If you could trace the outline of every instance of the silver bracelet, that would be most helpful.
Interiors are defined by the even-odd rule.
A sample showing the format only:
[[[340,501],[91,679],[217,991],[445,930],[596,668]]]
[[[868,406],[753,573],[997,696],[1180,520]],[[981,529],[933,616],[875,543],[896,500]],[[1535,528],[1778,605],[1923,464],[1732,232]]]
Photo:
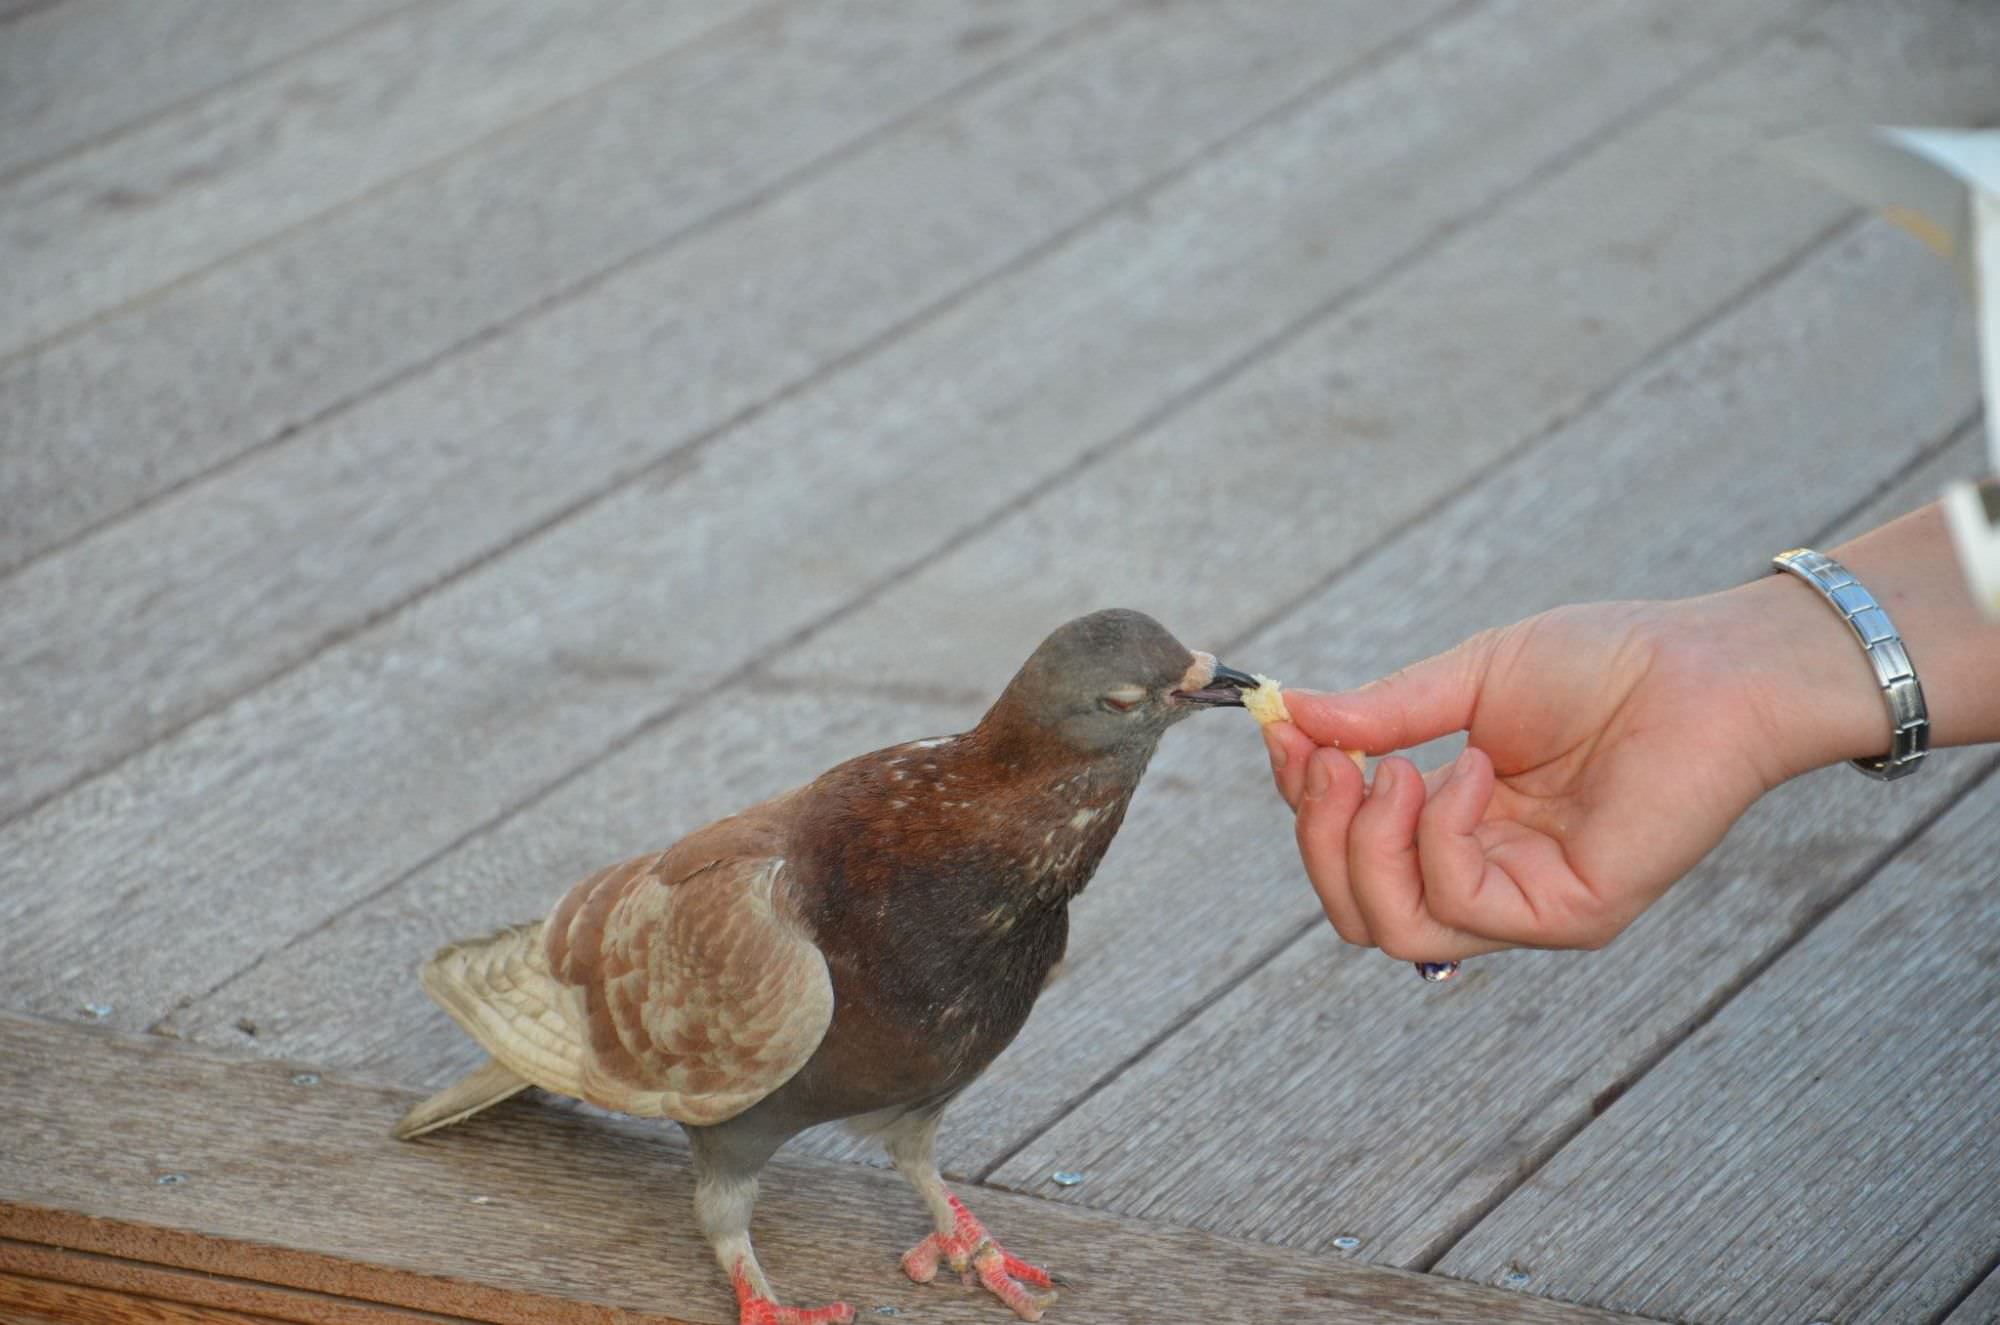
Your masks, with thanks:
[[[1784,552],[1773,558],[1774,569],[1792,574],[1818,591],[1835,609],[1861,642],[1887,703],[1893,733],[1890,751],[1882,756],[1850,761],[1863,773],[1880,780],[1894,780],[1915,771],[1929,749],[1929,722],[1921,685],[1899,635],[1880,603],[1837,561],[1813,550],[1801,548]]]

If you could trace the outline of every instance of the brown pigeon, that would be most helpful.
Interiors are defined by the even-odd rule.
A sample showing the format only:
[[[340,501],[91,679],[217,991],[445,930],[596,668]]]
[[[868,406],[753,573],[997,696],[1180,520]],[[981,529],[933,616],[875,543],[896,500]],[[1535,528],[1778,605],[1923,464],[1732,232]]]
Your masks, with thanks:
[[[666,850],[605,869],[573,887],[544,921],[444,948],[422,971],[424,987],[490,1054],[489,1063],[410,1112],[395,1130],[406,1139],[459,1121],[532,1085],[628,1114],[676,1119],[692,1142],[696,1218],[736,1291],[742,1325],[829,1325],[854,1319],[846,1303],[811,1310],[778,1306],[747,1233],[760,1171],[780,1144],[808,1127],[840,1119],[880,1140],[930,1212],[936,1230],[902,1257],[911,1278],[929,1283],[942,1262],[978,1281],[1030,1322],[1055,1299],[1048,1274],[1007,1254],[943,1183],[933,1155],[940,1115],[1018,1033],[1067,941],[1067,904],[1091,879],[1166,728],[1203,707],[1236,705],[1257,680],[1188,649],[1147,615],[1112,609],[1067,622],[1040,645],[973,730],[881,749],[840,764],[808,784],[693,832]]]

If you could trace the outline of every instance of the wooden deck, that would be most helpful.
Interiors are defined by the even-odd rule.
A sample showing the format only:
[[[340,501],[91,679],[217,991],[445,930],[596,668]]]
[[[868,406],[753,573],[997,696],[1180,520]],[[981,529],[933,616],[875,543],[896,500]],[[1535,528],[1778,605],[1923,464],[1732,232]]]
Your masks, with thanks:
[[[688,1217],[679,1137],[529,1099],[422,1148],[388,1141],[399,1108],[476,1058],[412,976],[436,943],[541,912],[568,881],[878,744],[962,727],[1050,625],[1093,606],[1136,605],[1232,662],[1307,684],[1346,685],[1550,603],[1707,589],[1921,503],[1980,464],[1967,301],[1921,246],[1759,152],[1770,137],[1825,122],[1988,123],[2000,116],[2000,12],[1980,0],[949,0],[0,0],[0,1304],[0,1316],[350,1322],[734,1319]],[[947,1120],[944,1157],[1016,1248],[1069,1274],[1051,1322],[1207,1320],[1861,1322],[2000,1321],[2000,759],[1964,750],[1889,788],[1834,770],[1783,788],[1608,952],[1494,956],[1442,988],[1335,940],[1304,880],[1250,724],[1214,719],[1174,733],[1076,917],[1070,964],[1014,1047]],[[843,1133],[805,1138],[768,1182],[759,1242],[782,1289],[938,1321],[1004,1321],[997,1303],[903,1281],[892,1254],[923,1231],[916,1205]]]

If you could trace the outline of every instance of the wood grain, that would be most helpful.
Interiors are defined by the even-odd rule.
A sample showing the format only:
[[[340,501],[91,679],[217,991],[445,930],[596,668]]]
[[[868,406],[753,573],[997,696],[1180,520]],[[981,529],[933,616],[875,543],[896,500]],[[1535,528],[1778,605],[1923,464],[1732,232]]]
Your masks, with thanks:
[[[411,0],[344,0],[339,4],[272,4],[265,0],[204,0],[198,4],[164,4],[157,0],[94,0],[90,3],[51,5],[31,14],[18,11],[44,0],[18,0],[0,7],[0,21],[10,21],[0,48],[0,120],[8,129],[0,138],[0,178],[12,177],[88,142],[131,129],[188,98],[199,96],[407,6]]]
[[[1281,807],[1256,792],[1217,794],[1216,788],[1262,788],[1262,751],[1217,716],[1173,735],[1101,877],[1079,905],[1069,973],[1047,996],[1024,1038],[947,1118],[944,1153],[957,1171],[976,1172],[1017,1147],[1129,1052],[1172,1025],[1312,919],[1313,903],[1298,881]],[[238,1018],[258,1024],[260,1049],[360,1067],[388,1079],[433,1085],[474,1062],[473,1049],[419,999],[405,976],[411,956],[450,936],[529,915],[548,904],[547,882],[603,862],[606,842],[636,851],[649,844],[648,802],[680,805],[676,768],[688,779],[720,754],[726,771],[759,764],[761,741],[710,741],[705,717],[671,725],[362,909],[309,937],[221,993],[168,1020],[176,1032],[221,1045],[242,1042]],[[1032,542],[1010,521],[898,587],[920,606],[912,613],[871,607],[864,615],[881,639],[852,654],[824,656],[819,670],[783,665],[812,687],[839,676],[973,676],[985,685],[1015,663],[1004,641],[944,658],[913,618],[926,611],[984,639],[961,605],[984,591],[977,575],[1007,576]],[[1314,416],[1314,396],[1292,406],[1280,381],[1258,371],[1216,399],[1261,428],[1248,436],[1214,427],[1206,434],[1246,457],[1286,448],[1290,431]],[[1200,459],[1198,436],[1183,450],[1081,477],[1097,494],[1082,508],[1142,521],[1159,494],[1156,473],[1189,474]],[[1953,301],[1948,276],[1889,243],[1895,271],[1856,286],[1870,295],[1906,273],[1930,284],[1922,301],[1903,305],[1914,329]],[[1545,334],[1516,336],[1474,385],[1531,372],[1544,344],[1585,334],[1558,322]],[[1043,507],[1073,512],[1066,487],[1019,517],[1046,541],[1089,541],[1092,521],[1047,518]],[[1261,537],[1244,519],[1199,540],[1226,564],[1260,564],[1236,539]],[[1183,591],[1237,629],[1247,609],[1210,601],[1209,576],[1187,576]],[[879,1160],[873,1148],[830,1131],[804,1143],[815,1152]],[[1448,307],[1438,307],[1408,342],[1448,347],[1454,334]],[[1482,254],[1489,266],[1530,231],[1501,215]],[[1857,473],[1825,480],[1811,497],[1828,511],[1844,504]],[[1034,591],[1011,580],[989,605],[994,615],[1014,614],[1016,594]],[[1197,645],[1219,647],[1227,632],[1195,634],[1163,605],[1162,614]],[[1107,553],[1084,561],[1113,580],[1133,574]],[[1776,66],[1742,73],[1788,91],[1806,77],[1778,78]],[[1172,545],[1164,540],[1123,562],[1171,562]],[[1384,526],[1328,528],[1335,549]],[[866,744],[918,734],[886,718]],[[627,801],[632,817],[608,820],[593,808],[601,801]],[[943,711],[940,730],[971,720],[977,705]],[[809,707],[772,717],[774,728],[811,721]],[[1486,424],[1512,441],[1510,415],[1496,409]],[[1525,277],[1522,310],[1538,306],[1539,278]],[[1932,463],[1971,465],[1972,442]],[[1826,301],[1847,278],[1842,268],[1820,278]],[[1649,307],[1632,297],[1621,314],[1630,329]],[[839,705],[839,691],[810,690],[807,703]],[[1205,403],[1192,412],[1208,425],[1230,415]],[[1875,472],[1887,474],[1912,447],[1907,439]],[[1075,574],[1040,557],[1031,563],[1055,577]],[[1641,194],[1632,205],[1670,206],[1669,196]],[[1689,149],[1689,172],[1699,178],[1710,163]],[[1281,583],[1296,571],[1280,558],[1268,564]],[[1534,206],[1537,225],[1567,203]],[[1961,361],[1934,364],[1938,378],[1951,379]],[[1690,246],[1730,248],[1694,233]],[[285,1025],[276,1039],[262,1029],[275,1017]],[[1676,118],[1680,136],[1704,117]],[[906,668],[903,650],[931,662]],[[513,860],[536,862],[509,877]],[[1395,473],[1386,457],[1371,472]],[[1285,510],[1276,494],[1262,505]]]
[[[0,430],[19,451],[7,519],[0,524],[0,566],[9,566],[165,490],[348,407],[388,383],[413,375],[640,254],[756,197],[779,181],[1108,8],[1112,0],[1021,0],[998,22],[956,3],[908,7],[842,0],[770,10],[672,51],[589,93],[547,107],[537,118],[300,225],[37,353],[0,366]],[[655,49],[694,21],[719,23],[746,2],[653,9],[643,0],[617,0],[652,33],[636,46]],[[502,382],[463,371],[429,378],[429,391],[464,392],[462,428],[499,423],[481,405]],[[671,333],[684,288],[669,290],[637,334]],[[703,268],[704,278],[756,286],[758,268]],[[647,378],[688,353],[669,342],[645,360]],[[539,5],[537,23],[564,23],[583,11]],[[621,381],[617,367],[590,368],[584,375],[598,385]],[[248,186],[271,186],[263,171],[247,172]],[[640,354],[650,339],[622,345]]]
[[[218,1047],[350,1068],[378,1080],[435,1089],[480,1063],[483,1053],[418,987],[414,969],[442,944],[545,915],[570,884],[611,862],[662,848],[699,826],[808,780],[843,758],[897,742],[962,729],[978,712],[910,700],[777,695],[719,704],[624,750],[401,884],[279,950],[221,991],[165,1019],[165,1032]]]
[[[1393,570],[1339,583],[1351,654],[1250,632],[1284,603],[1360,557],[1491,458],[1529,443],[1750,279],[1736,266],[1839,214],[1837,204],[1771,174],[1737,134],[1762,132],[1754,115],[1810,114],[1833,98],[1873,94],[1894,105],[1892,46],[1908,61],[1974,36],[1960,26],[1885,28],[1879,7],[1843,6],[1463,234],[1283,354],[939,560],[775,664],[781,676],[965,677],[996,686],[1008,665],[1001,641],[1111,601],[1145,607],[1228,662],[1319,686],[1357,683],[1504,618],[1492,582],[1507,574],[1524,612],[1574,596],[1674,592],[1667,578],[1619,587],[1585,566],[1549,567],[1535,493],[1522,496],[1514,524],[1481,537],[1481,548],[1514,551],[1442,595],[1414,588],[1413,568],[1451,544],[1417,526]],[[1098,881],[1075,909],[1070,978],[1046,995],[1022,1041],[952,1113],[944,1134],[950,1161],[972,1173],[1010,1153],[1116,1064],[1103,1045],[1144,1046],[1313,921],[1282,806],[1268,799],[1261,745],[1201,722],[1170,739]],[[1714,537],[1765,546],[1760,475],[1793,451],[1819,458],[1788,537],[1803,539],[1950,425],[1950,400],[1968,402],[1967,333],[1949,277],[1883,234],[1873,250],[1884,266],[1853,288],[1886,292],[1884,323],[1937,352],[1880,421],[1887,449],[1852,471],[1843,467],[1858,434],[1822,405],[1778,415],[1756,447],[1725,417],[1711,439],[1673,425],[1674,378],[1648,375],[1658,417],[1638,398],[1615,426],[1643,430],[1672,455],[1699,454],[1718,482],[1745,484],[1706,533],[1681,522],[1712,502],[1703,488],[1623,481],[1573,439],[1562,467],[1533,470],[1551,490],[1581,483],[1580,505],[1620,495],[1588,538],[1611,538],[1632,509],[1669,517],[1655,537],[1676,566]],[[1864,318],[1835,331],[1830,359],[1806,350],[1770,376],[1815,393],[1820,366],[1859,351],[1890,381],[1904,373]],[[1818,268],[1808,301],[1823,312],[1836,306],[1851,267],[1841,261]],[[1665,215],[1669,250],[1635,256],[1632,226]],[[1747,348],[1795,314],[1769,302],[1736,338]],[[1749,554],[1702,572],[1690,591],[1757,570]],[[1994,102],[1984,75],[1949,92]],[[1450,367],[1435,390],[1413,378],[1433,361]],[[1973,442],[1960,443],[1957,474],[1979,472]],[[1315,632],[1311,606],[1295,609],[1299,637]],[[1928,412],[1906,429],[1892,411],[1905,405]],[[1077,1167],[1044,1150],[1051,1168]],[[1574,218],[1601,216],[1596,233]]]
[[[1058,1198],[1310,1248],[1353,1235],[1367,1259],[1423,1265],[1586,1123],[1597,1102],[1621,1089],[1982,769],[1976,757],[1940,759],[1931,786],[1900,783],[1893,794],[1837,768],[1783,787],[1748,814],[1718,850],[1604,954],[1511,953],[1475,962],[1451,986],[1422,986],[1405,965],[1341,947],[1314,914],[1288,837],[1274,832],[1247,850],[1240,871],[1293,881],[1308,933],[1003,1164],[998,1182],[1041,1192],[1052,1168],[1086,1170],[1090,1180]],[[1534,449],[1386,546],[1257,637],[1246,657],[1277,674],[1349,685],[1451,644],[1470,632],[1568,600],[1695,593],[1758,573],[1765,550],[1815,539],[1873,476],[1890,481],[1972,409],[1971,380],[1941,327],[1951,279],[1919,247],[1873,222],[1826,249]],[[1841,364],[1807,391],[1767,392],[1780,364]],[[1255,1118],[1254,1145],[1214,1118]],[[1212,830],[1244,840],[1219,803]],[[1561,549],[1606,549],[1585,559]]]
[[[55,1282],[0,1272],[0,1322],[100,1322],[104,1325],[269,1325],[273,1318],[166,1301],[102,1289]]]
[[[159,287],[398,176],[437,162],[485,137],[671,50],[752,6],[749,0],[661,4],[654,0],[585,0],[554,7],[532,0],[457,1],[407,10],[389,21],[364,25],[310,53],[0,187],[0,246],[11,258],[0,271],[0,300],[8,309],[0,355],[10,354]]]
[[[1943,1325],[1989,1325],[2000,1318],[2000,1268],[1989,1272],[1945,1320]]]
[[[1144,184],[1202,154],[1312,84],[1350,67],[1429,12],[1427,6],[1307,3],[1146,7],[892,132],[855,156],[620,274],[617,280],[232,471],[27,568],[10,585],[25,613],[0,655],[20,706],[0,744],[24,755],[0,760],[0,810],[17,807],[136,748],[675,449],[801,384]],[[772,161],[691,166],[716,178],[711,191],[680,174],[674,203],[647,209],[649,228],[684,218],[700,196],[759,184],[800,150],[805,117],[825,136],[830,108],[764,99],[751,123],[704,141],[725,162],[763,148]],[[797,70],[795,96],[833,90],[839,68]],[[937,75],[929,70],[896,96],[916,95]]]
[[[1212,644],[1239,639],[1277,605],[1294,599],[1478,471],[1570,417],[1686,328],[1710,317],[1845,213],[1844,201],[1818,183],[1774,166],[1761,144],[1828,117],[1885,122],[1977,122],[2000,113],[1990,73],[2000,62],[2000,26],[1961,7],[1846,0],[1606,142],[1547,182],[1452,236],[1229,384],[943,557],[776,663],[778,676],[864,675],[904,682],[945,675],[985,689],[1003,684],[1016,642],[1109,601],[1141,607]],[[1809,391],[1816,366],[1800,363],[1793,375]],[[1940,286],[1940,317],[1953,305]]]
[[[435,1325],[460,1318],[360,1301],[351,1298],[238,1279],[219,1274],[190,1271],[40,1243],[0,1238],[0,1271],[36,1280],[193,1310],[220,1310],[259,1320],[280,1320],[297,1325]]]
[[[1992,1085],[2000,1069],[2000,907],[1993,826],[2000,821],[2000,777],[1990,776],[1585,1130],[1465,1237],[1439,1267],[1464,1279],[1495,1281],[1512,1266],[1528,1273],[1527,1291],[1682,1320],[1828,1319],[1849,1323],[1934,1320],[2000,1252],[2000,1109]]]
[[[987,286],[816,389],[774,405],[676,466],[661,469],[0,832],[0,997],[18,1007],[72,1017],[84,985],[122,1027],[140,1028],[525,803],[611,746],[700,704],[721,678],[772,651],[1076,461],[1147,423],[1415,245],[1414,216],[1442,225],[1476,213],[1514,180],[1592,137],[1610,106],[1630,105],[1703,61],[1715,27],[1740,36],[1739,7],[1715,2],[1657,38],[1639,11],[1603,10],[1564,30],[1566,96],[1548,100],[1549,44],[1512,22],[1448,29],[1382,66],[1370,89],[1348,84],[1294,111],[1010,278]],[[1339,131],[1381,113],[1388,87],[1410,98],[1397,134],[1363,138]],[[1412,162],[1447,146],[1468,164],[1396,193]],[[186,929],[183,899],[197,895],[229,923]],[[1466,97],[1444,104],[1433,92],[1445,69]],[[1341,244],[1327,243],[1324,217],[1345,215]]]
[[[178,1046],[9,1019],[0,1020],[0,1112],[26,1122],[0,1159],[0,1234],[147,1264],[215,1273],[341,1297],[500,1322],[653,1321],[734,1322],[734,1302],[685,1211],[691,1192],[683,1144],[656,1129],[516,1103],[428,1144],[392,1142],[386,1128],[414,1096],[323,1078],[301,1085],[287,1064],[227,1064]],[[1356,1322],[1582,1322],[1615,1320],[1603,1312],[1062,1208],[1005,1193],[969,1191],[966,1198],[1026,1256],[1056,1256],[1069,1281],[1057,1310],[1066,1322],[1333,1318]],[[996,1306],[979,1291],[912,1284],[899,1271],[895,1254],[924,1231],[921,1209],[895,1176],[824,1163],[779,1162],[767,1174],[758,1227],[760,1254],[782,1290],[802,1301],[848,1294],[865,1318],[881,1305],[929,1322],[992,1322]]]

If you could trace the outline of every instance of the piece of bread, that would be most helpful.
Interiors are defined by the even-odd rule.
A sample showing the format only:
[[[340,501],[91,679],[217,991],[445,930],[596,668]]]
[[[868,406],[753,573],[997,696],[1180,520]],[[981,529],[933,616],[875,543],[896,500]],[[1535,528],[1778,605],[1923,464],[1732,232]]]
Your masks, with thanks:
[[[1261,726],[1291,719],[1283,699],[1280,683],[1269,677],[1257,675],[1258,688],[1241,693],[1244,706]]]
[[[1244,706],[1261,726],[1291,719],[1284,701],[1280,682],[1260,674],[1255,674],[1259,684],[1256,689],[1244,691],[1242,695]],[[1365,770],[1365,754],[1358,750],[1344,750],[1345,754],[1354,762],[1357,768]]]

